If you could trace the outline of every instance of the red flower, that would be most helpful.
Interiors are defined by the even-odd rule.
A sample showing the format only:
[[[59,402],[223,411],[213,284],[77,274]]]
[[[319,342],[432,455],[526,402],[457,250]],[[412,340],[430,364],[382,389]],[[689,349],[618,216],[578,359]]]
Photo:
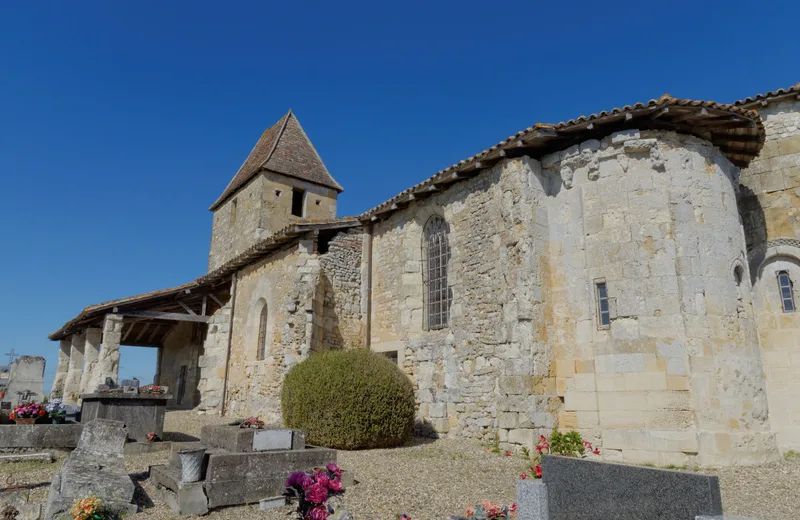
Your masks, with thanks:
[[[541,464],[537,464],[535,467],[534,471],[537,478],[541,478],[542,477],[542,473]]]
[[[509,457],[513,455],[512,454],[510,451],[505,451],[505,456]]]
[[[521,475],[521,479],[524,480],[528,478],[528,477],[527,473],[522,473]]]
[[[46,414],[45,410],[40,410],[39,412],[39,416],[44,416]]]
[[[517,508],[517,507],[516,503],[515,503],[511,505],[509,509],[510,513],[514,514],[516,512]]]
[[[10,420],[14,420],[16,417],[16,416],[13,412],[9,414],[9,418]]]
[[[594,453],[596,455],[600,455],[600,450],[596,448],[597,449],[594,449],[592,453]]]

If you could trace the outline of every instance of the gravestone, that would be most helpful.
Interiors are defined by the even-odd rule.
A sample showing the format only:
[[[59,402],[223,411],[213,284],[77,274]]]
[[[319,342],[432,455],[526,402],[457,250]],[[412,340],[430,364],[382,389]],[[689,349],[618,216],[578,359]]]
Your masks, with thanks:
[[[543,481],[546,486],[549,520],[604,520],[616,518],[656,518],[664,520],[684,520],[703,515],[713,516],[722,514],[722,504],[718,477],[679,471],[665,470],[557,456],[545,456],[542,460]]]
[[[516,486],[517,520],[548,520],[549,516],[546,484],[541,479],[524,479],[517,481]]]
[[[96,419],[85,424],[77,447],[65,461],[60,471],[55,474],[52,480],[45,510],[45,520],[54,520],[61,515],[67,514],[75,501],[90,496],[99,497],[111,512],[132,514],[137,512],[137,507],[132,503],[135,486],[124,465],[123,450],[126,438],[126,432],[122,422],[102,419]]]

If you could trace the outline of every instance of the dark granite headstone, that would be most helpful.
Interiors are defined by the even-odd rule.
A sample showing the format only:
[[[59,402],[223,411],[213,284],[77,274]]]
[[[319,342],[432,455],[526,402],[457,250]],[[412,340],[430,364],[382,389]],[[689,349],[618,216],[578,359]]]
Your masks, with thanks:
[[[718,477],[677,471],[663,470],[555,456],[545,456],[542,462],[543,480],[547,487],[550,520],[621,520],[636,519],[691,520],[700,515],[722,515],[722,507]]]

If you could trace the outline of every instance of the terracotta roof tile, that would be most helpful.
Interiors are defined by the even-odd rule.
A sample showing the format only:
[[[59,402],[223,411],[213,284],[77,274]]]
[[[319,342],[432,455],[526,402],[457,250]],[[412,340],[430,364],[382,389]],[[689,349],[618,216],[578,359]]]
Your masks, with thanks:
[[[529,155],[535,158],[563,149],[579,142],[628,128],[653,129],[666,129],[700,136],[723,148],[723,152],[736,165],[745,166],[758,154],[765,139],[763,123],[757,113],[743,107],[707,101],[684,100],[665,95],[658,99],[601,112],[554,124],[539,123],[520,131],[487,149],[438,172],[428,179],[405,190],[396,196],[359,215],[360,220],[374,219],[376,215],[392,212],[418,194],[437,189],[437,185],[459,181],[480,170],[491,166],[504,157],[510,156]],[[720,118],[741,118],[747,128],[723,129],[711,135],[707,127],[694,127],[691,119],[685,118],[693,113],[699,117]],[[658,118],[654,117],[658,111],[671,114]],[[681,119],[681,123],[671,124],[672,117]],[[736,146],[726,146],[736,141]]]
[[[775,91],[770,91],[740,100],[734,102],[734,105],[739,106],[750,106],[759,102],[773,100],[778,98],[794,96],[800,97],[800,82],[787,88],[782,88]]]
[[[209,209],[213,211],[257,174],[260,170],[265,169],[331,188],[340,192],[344,189],[331,176],[313,145],[305,133],[295,115],[290,110],[277,122],[263,133],[241,167],[220,196]]]

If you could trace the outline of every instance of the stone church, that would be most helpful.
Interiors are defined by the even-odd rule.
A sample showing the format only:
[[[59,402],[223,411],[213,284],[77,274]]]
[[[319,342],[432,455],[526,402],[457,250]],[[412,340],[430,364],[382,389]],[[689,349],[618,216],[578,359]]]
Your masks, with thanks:
[[[533,446],[538,435],[553,428],[576,429],[601,447],[605,459],[658,464],[725,465],[764,462],[800,445],[800,281],[800,84],[728,104],[676,99],[669,96],[555,124],[538,123],[436,174],[360,215],[337,218],[337,197],[341,191],[291,110],[265,132],[212,206],[213,224],[207,273],[188,284],[90,306],[49,337],[61,345],[53,394],[72,401],[118,373],[120,344],[158,348],[157,382],[170,387],[171,406],[280,421],[280,381],[292,365],[316,352],[341,348],[368,348],[393,358],[416,386],[419,422],[443,435],[499,441],[503,447]]]

